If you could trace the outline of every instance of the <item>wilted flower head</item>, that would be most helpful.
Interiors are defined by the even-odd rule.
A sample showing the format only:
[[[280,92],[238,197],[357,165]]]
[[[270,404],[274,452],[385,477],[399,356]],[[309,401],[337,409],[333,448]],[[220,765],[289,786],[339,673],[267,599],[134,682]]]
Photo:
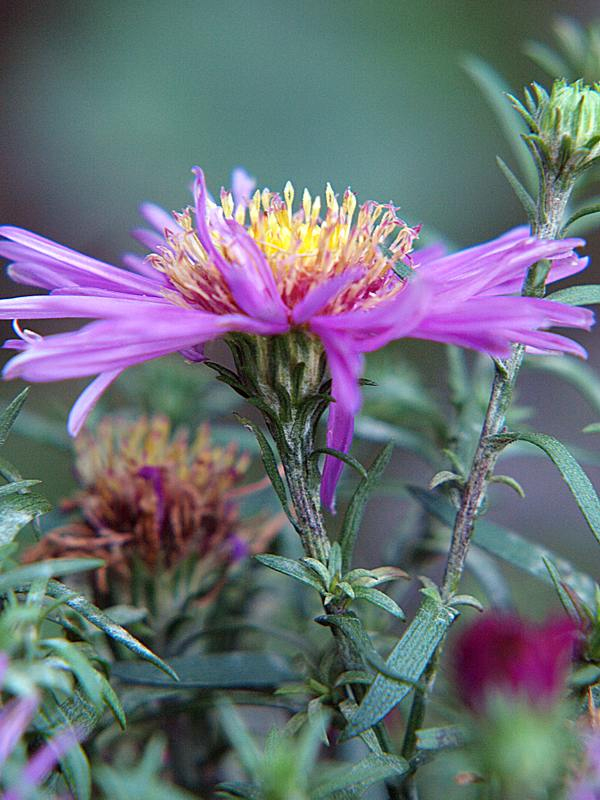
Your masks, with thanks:
[[[456,646],[455,671],[458,690],[462,701],[474,712],[485,713],[487,704],[496,697],[521,701],[535,708],[550,708],[564,691],[565,682],[572,660],[574,644],[578,634],[578,628],[568,619],[551,620],[541,625],[524,620],[514,615],[490,612],[484,615],[463,632]]]
[[[127,271],[99,262],[22,229],[1,227],[0,254],[13,262],[8,271],[16,281],[52,290],[51,295],[0,300],[0,318],[93,318],[98,320],[74,332],[45,337],[17,328],[21,338],[5,343],[20,352],[6,366],[4,375],[38,382],[98,374],[71,410],[69,429],[76,434],[100,394],[128,366],[178,350],[193,361],[203,359],[202,344],[237,332],[260,338],[301,333],[327,360],[332,381],[327,446],[346,452],[352,440],[354,418],[361,404],[359,385],[364,355],[404,336],[458,344],[504,358],[517,341],[539,352],[585,353],[577,343],[546,330],[553,325],[590,328],[592,312],[541,299],[516,297],[528,268],[540,259],[552,259],[551,281],[579,272],[588,262],[573,254],[581,239],[537,240],[520,227],[491,242],[446,257],[438,247],[410,255],[418,230],[403,222],[393,205],[370,202],[359,205],[350,189],[339,199],[328,185],[324,202],[305,191],[296,210],[293,187],[288,182],[282,195],[265,190],[252,195],[253,183],[242,171],[235,172],[232,192],[222,191],[220,206],[208,196],[202,171],[195,168],[194,207],[172,216],[152,204],[142,205],[142,213],[155,230],[135,233],[152,253],[145,259],[126,256]],[[343,463],[327,455],[322,482],[322,499],[330,506]]]
[[[242,524],[234,497],[249,464],[249,455],[238,453],[234,444],[224,448],[211,445],[209,427],[202,426],[191,441],[185,429],[171,435],[170,422],[161,415],[132,422],[117,418],[103,418],[95,434],[84,431],[75,441],[77,475],[83,489],[71,500],[64,503],[65,509],[79,511],[82,520],[50,532],[26,555],[27,560],[68,555],[101,557],[107,566],[98,572],[99,591],[107,592],[107,575],[129,577],[133,559],[141,560],[150,570],[169,567],[192,555],[205,559],[212,568],[234,562],[247,553],[260,551],[276,531],[270,523]]]

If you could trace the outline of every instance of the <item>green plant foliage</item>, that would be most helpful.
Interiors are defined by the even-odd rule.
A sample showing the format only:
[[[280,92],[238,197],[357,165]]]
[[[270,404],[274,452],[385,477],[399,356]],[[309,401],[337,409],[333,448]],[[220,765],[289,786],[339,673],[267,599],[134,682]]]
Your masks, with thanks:
[[[546,583],[553,583],[544,562],[549,561],[556,564],[566,582],[573,587],[578,594],[588,602],[592,602],[596,591],[596,584],[593,578],[575,569],[568,561],[546,548],[521,536],[515,532],[485,519],[478,519],[473,541],[477,547]],[[444,524],[450,526],[454,524],[455,510],[443,496],[433,492],[428,492],[418,487],[408,486],[410,493],[426,510]]]
[[[441,601],[428,594],[423,601],[415,617],[385,662],[390,670],[400,672],[412,681],[418,681],[427,667],[432,655],[456,616],[456,612],[441,603]],[[410,685],[402,685],[380,674],[372,684],[357,711],[348,722],[346,736],[354,736],[379,722],[390,711],[412,690]]]
[[[495,437],[495,441],[501,446],[507,445],[514,441],[520,440],[535,445],[546,453],[556,466],[568,486],[590,529],[600,543],[600,499],[587,475],[566,447],[555,438],[545,434],[516,432],[508,432]]]
[[[280,655],[260,652],[228,652],[187,655],[170,659],[170,664],[179,677],[177,681],[165,677],[159,669],[148,663],[134,661],[117,663],[112,670],[113,676],[128,684],[168,687],[177,691],[191,688],[200,689],[238,689],[273,688],[284,682],[298,679],[299,675],[290,662]]]

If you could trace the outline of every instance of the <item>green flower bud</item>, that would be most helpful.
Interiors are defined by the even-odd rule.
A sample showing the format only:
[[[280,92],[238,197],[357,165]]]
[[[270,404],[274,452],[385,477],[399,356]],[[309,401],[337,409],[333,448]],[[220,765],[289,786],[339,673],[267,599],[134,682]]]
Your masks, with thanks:
[[[532,84],[532,92],[525,91],[525,105],[512,98],[514,105],[529,126],[530,134],[525,135],[525,139],[537,156],[543,171],[568,180],[590,166],[600,155],[600,84],[587,85],[581,80],[570,83],[562,79],[555,82],[550,93],[537,84]]]
[[[586,149],[592,158],[600,153],[600,84],[596,83],[589,87],[580,80],[572,84],[560,80],[555,82],[550,96],[540,109],[540,129],[542,134],[555,139],[558,144],[565,137],[570,137],[575,149]]]
[[[489,716],[476,725],[472,735],[471,754],[475,759],[475,768],[482,777],[494,785],[502,788],[502,797],[508,800],[520,800],[525,797],[537,800],[547,797],[550,790],[561,783],[567,770],[574,745],[571,732],[566,722],[565,709],[560,706],[544,710],[534,709],[526,702],[510,701],[498,695],[492,703]]]

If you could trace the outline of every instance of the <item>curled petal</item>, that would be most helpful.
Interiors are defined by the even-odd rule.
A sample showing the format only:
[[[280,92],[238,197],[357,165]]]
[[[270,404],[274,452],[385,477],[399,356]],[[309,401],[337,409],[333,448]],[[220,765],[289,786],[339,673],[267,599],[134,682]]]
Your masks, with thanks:
[[[85,423],[89,415],[104,392],[118,377],[123,371],[119,369],[106,372],[101,374],[90,383],[78,398],[71,409],[68,419],[67,429],[70,435],[74,437],[78,434]]]
[[[196,200],[196,224],[200,243],[226,281],[239,308],[250,316],[260,319],[268,319],[282,322],[287,319],[287,311],[279,295],[270,269],[264,256],[243,228],[231,220],[230,224],[222,223],[219,232],[227,237],[228,249],[235,250],[238,263],[233,263],[225,259],[214,243],[209,229],[204,174],[197,166],[193,171],[196,176],[195,190]]]

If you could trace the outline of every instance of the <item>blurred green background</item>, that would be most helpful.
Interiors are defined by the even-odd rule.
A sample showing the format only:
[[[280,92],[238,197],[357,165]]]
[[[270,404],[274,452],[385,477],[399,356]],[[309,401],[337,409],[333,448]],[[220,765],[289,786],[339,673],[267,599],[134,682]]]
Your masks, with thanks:
[[[511,158],[491,113],[460,64],[466,53],[474,53],[494,64],[516,90],[532,80],[548,80],[520,51],[525,39],[552,41],[551,22],[556,14],[570,14],[584,21],[592,18],[597,3],[511,0],[505,3],[440,0],[368,3],[344,0],[289,2],[102,1],[4,3],[3,7],[0,88],[2,100],[0,219],[35,231],[112,262],[131,246],[127,231],[138,224],[136,206],[146,198],[178,210],[189,201],[190,166],[203,165],[213,191],[228,180],[231,169],[240,163],[271,189],[280,189],[288,178],[316,192],[329,180],[339,192],[349,183],[362,199],[394,200],[410,223],[422,222],[461,246],[496,234],[522,220],[522,213],[494,162],[497,152]],[[526,459],[516,462],[511,472],[524,481],[529,497],[524,503],[505,490],[497,517],[528,533],[536,533],[576,560],[597,563],[597,548],[551,464]],[[537,428],[560,435],[578,430],[596,417],[573,391],[541,374],[533,373],[523,379],[523,398],[542,409]],[[27,448],[13,457],[28,475],[46,477],[46,492],[54,498],[69,489],[71,478],[67,456],[14,436],[12,445]],[[62,421],[79,387],[74,383],[34,387],[29,407],[43,411],[51,408]],[[425,346],[417,350],[426,381],[437,384],[442,348]],[[399,467],[423,483],[431,477],[420,463],[399,458]],[[600,362],[597,333],[585,338],[595,364]],[[384,504],[385,524],[392,524],[398,509],[391,502]],[[4,294],[18,294],[20,289],[5,281]],[[17,386],[2,387],[3,398],[15,393]],[[158,392],[169,392],[167,371]],[[598,248],[598,235],[590,238],[590,252]]]
[[[492,236],[523,220],[521,210],[495,164],[496,153],[511,157],[493,116],[460,64],[468,52],[492,62],[516,91],[532,80],[548,81],[519,49],[527,38],[551,42],[551,22],[556,14],[572,15],[585,22],[598,12],[597,2],[433,0],[366,3],[355,0],[220,2],[174,0],[49,2],[7,2],[1,5],[0,92],[2,107],[0,162],[0,221],[27,228],[111,262],[131,246],[127,231],[139,224],[135,207],[146,198],[177,210],[189,202],[190,166],[201,164],[214,191],[227,182],[232,168],[241,164],[271,189],[280,189],[288,178],[317,192],[329,179],[339,192],[350,184],[361,199],[394,200],[405,218],[462,246]],[[508,460],[504,470],[522,481],[529,495],[523,502],[507,489],[498,489],[494,519],[541,539],[597,575],[598,549],[553,466],[541,459]],[[534,427],[594,447],[595,441],[574,434],[597,417],[573,390],[539,372],[531,372],[522,379],[521,398],[540,409]],[[43,477],[45,493],[54,500],[72,489],[69,453],[13,434],[9,455],[28,477]],[[67,411],[83,382],[34,387],[29,407],[66,423]],[[420,367],[427,383],[442,387],[443,348],[400,346]],[[377,526],[384,537],[398,529],[399,504],[388,498],[378,504]],[[396,471],[424,486],[432,475],[420,461],[397,454]],[[598,281],[600,236],[591,235],[589,252],[598,256],[586,280]],[[593,364],[600,368],[599,332],[585,337]],[[166,370],[155,390],[168,396],[170,377]],[[4,280],[3,295],[20,294],[20,289]],[[16,385],[0,387],[3,400],[15,394]]]

